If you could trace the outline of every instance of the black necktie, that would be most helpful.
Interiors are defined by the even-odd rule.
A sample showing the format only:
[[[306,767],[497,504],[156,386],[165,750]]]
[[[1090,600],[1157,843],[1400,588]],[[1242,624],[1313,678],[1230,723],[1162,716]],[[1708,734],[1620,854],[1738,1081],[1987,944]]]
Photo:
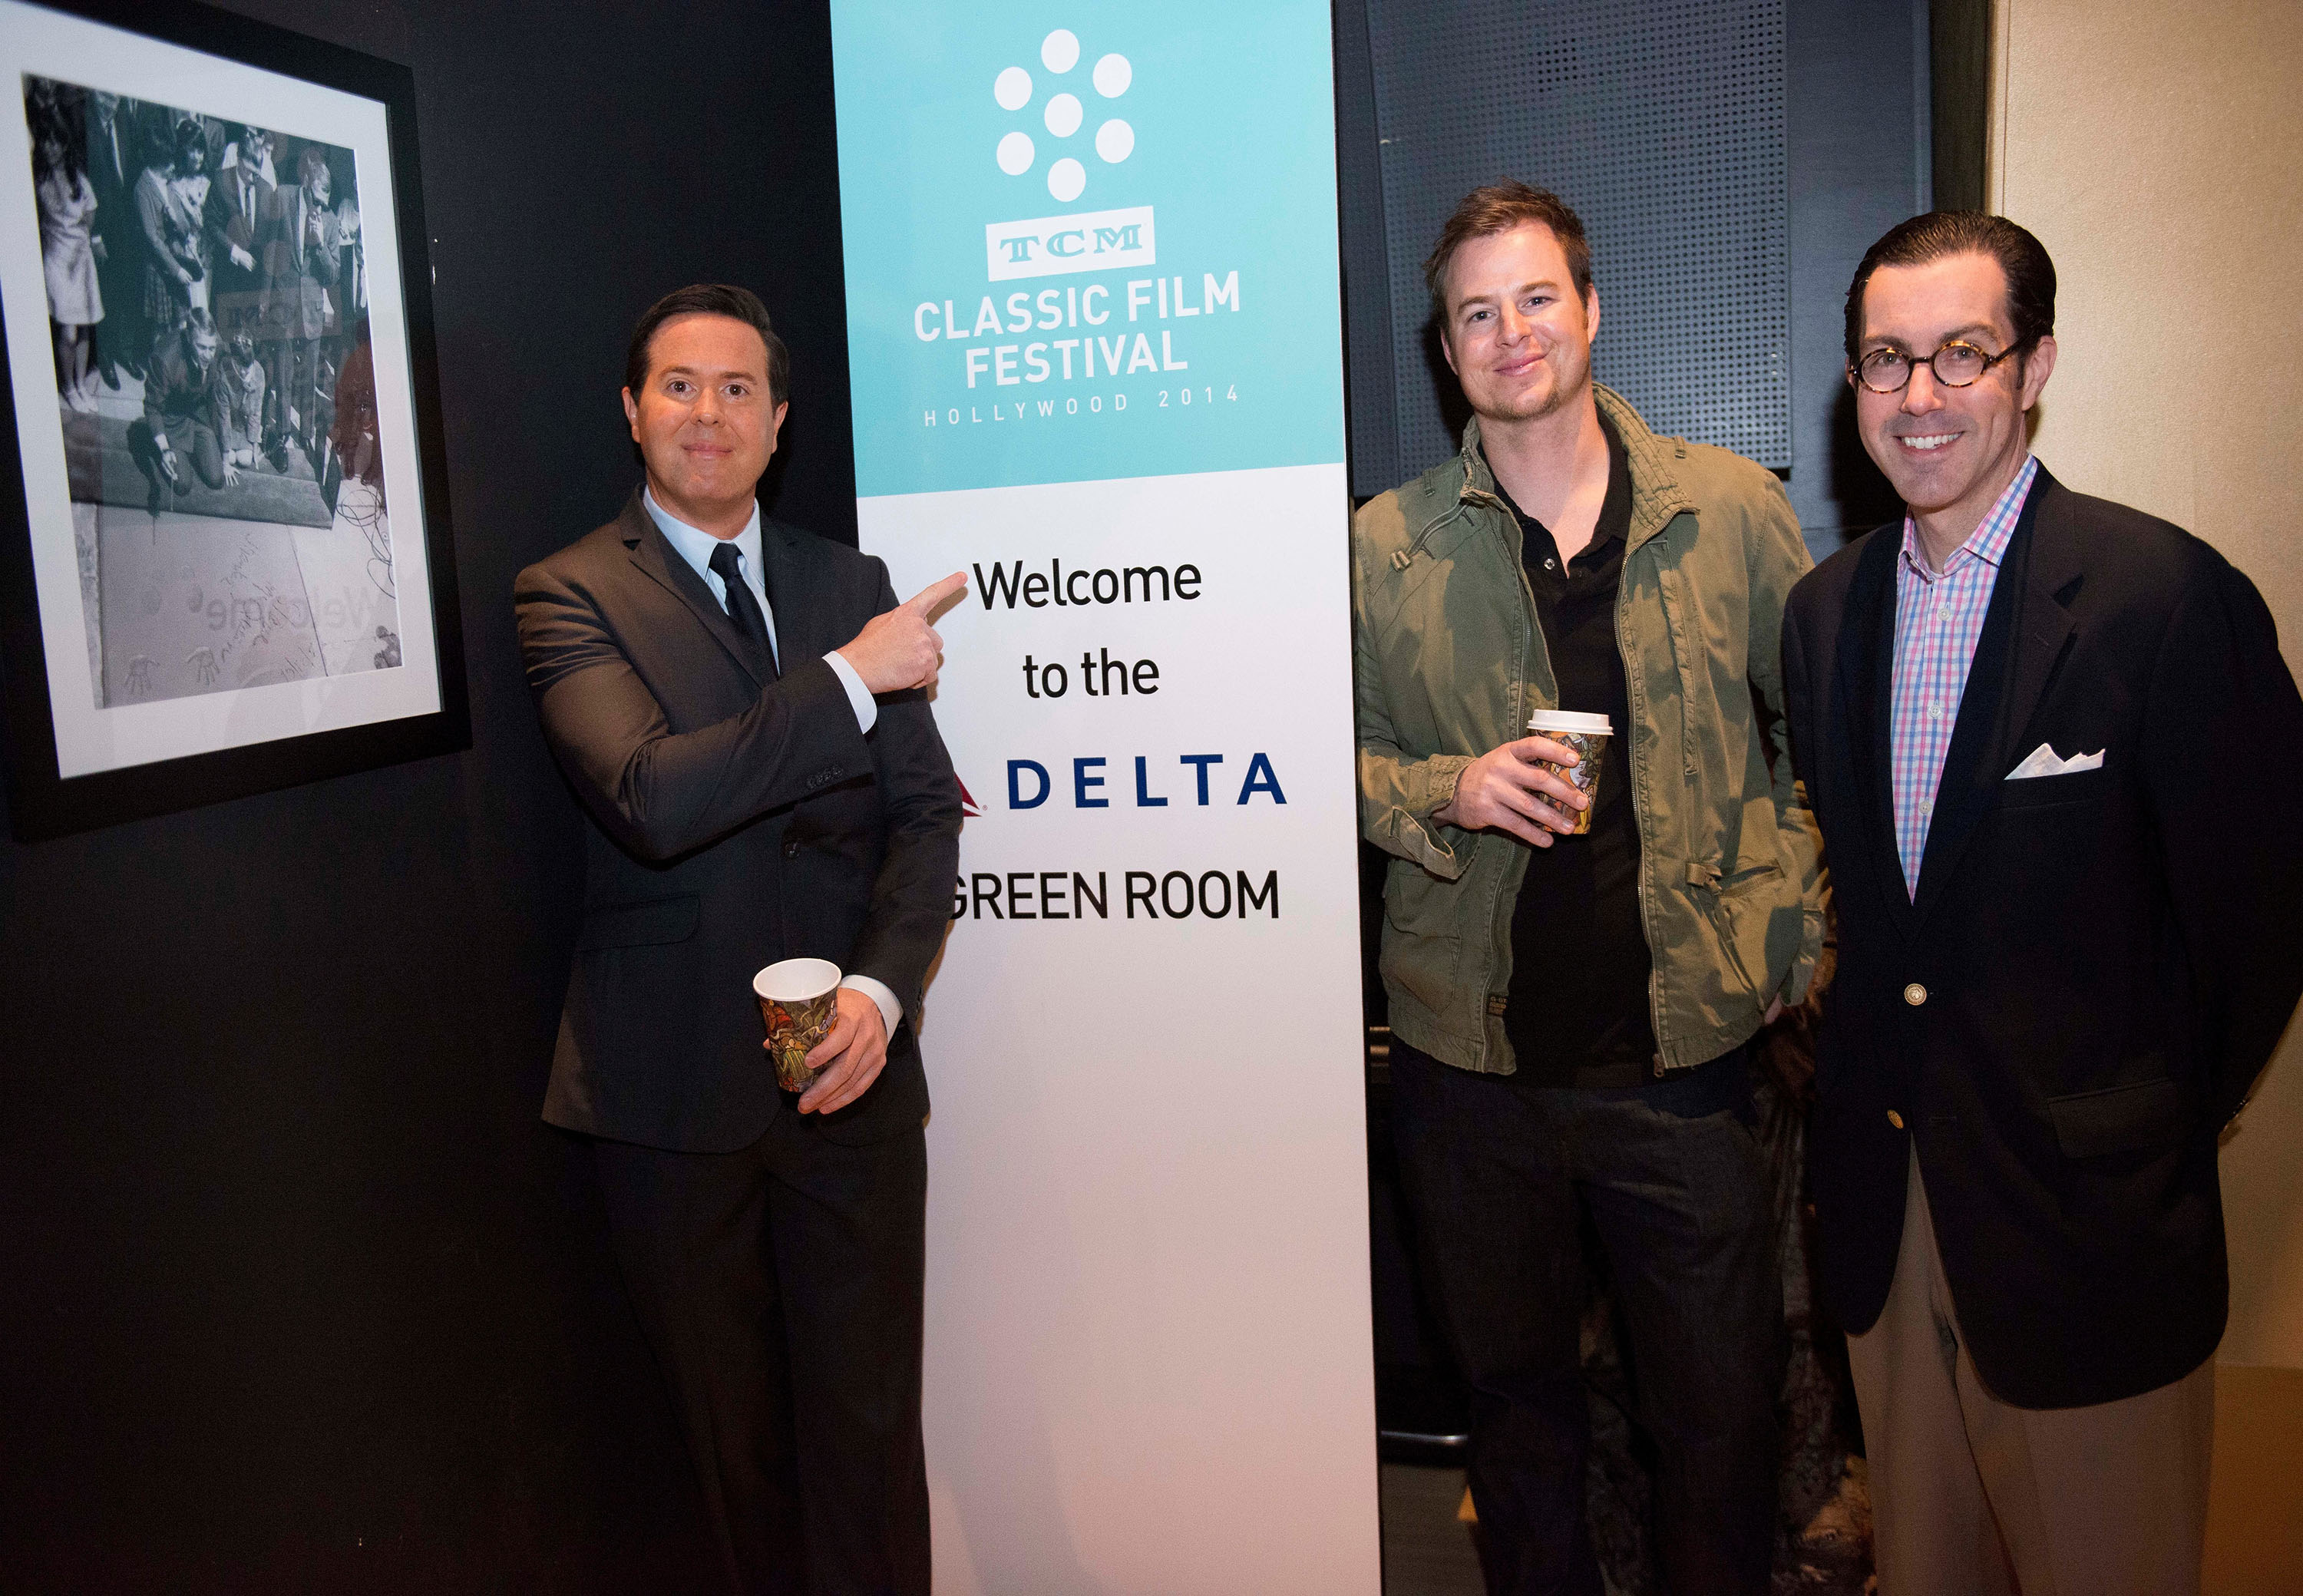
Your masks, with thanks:
[[[726,610],[738,630],[764,665],[769,680],[773,680],[780,675],[763,614],[750,588],[739,574],[739,551],[732,541],[720,541],[709,558],[710,570],[721,578],[726,591]]]

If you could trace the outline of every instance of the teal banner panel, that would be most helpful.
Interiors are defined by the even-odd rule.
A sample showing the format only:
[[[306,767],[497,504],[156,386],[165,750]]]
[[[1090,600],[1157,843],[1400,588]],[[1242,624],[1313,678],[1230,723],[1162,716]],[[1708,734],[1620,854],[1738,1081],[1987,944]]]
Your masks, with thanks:
[[[1339,462],[1344,449],[1331,60],[1326,4],[1185,0],[1156,7],[1068,3],[926,8],[911,0],[837,0],[832,8],[858,496]]]

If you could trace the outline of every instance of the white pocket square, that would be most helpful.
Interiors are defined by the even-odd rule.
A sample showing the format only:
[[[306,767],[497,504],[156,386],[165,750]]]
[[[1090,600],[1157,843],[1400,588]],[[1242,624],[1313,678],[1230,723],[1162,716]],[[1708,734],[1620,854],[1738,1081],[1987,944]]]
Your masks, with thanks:
[[[2007,781],[2022,780],[2099,769],[2103,765],[2105,755],[2101,749],[2092,754],[2075,754],[2068,759],[2059,758],[2049,743],[2044,742],[2008,773]]]

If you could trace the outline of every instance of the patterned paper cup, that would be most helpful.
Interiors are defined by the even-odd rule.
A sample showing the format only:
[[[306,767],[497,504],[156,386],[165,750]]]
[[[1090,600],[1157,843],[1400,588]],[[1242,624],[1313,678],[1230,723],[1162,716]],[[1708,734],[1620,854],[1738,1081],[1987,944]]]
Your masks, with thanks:
[[[1611,733],[1611,722],[1607,715],[1560,711],[1538,711],[1531,715],[1527,727],[1531,733],[1568,747],[1577,754],[1579,761],[1575,765],[1565,768],[1547,763],[1544,767],[1565,776],[1596,806],[1597,791],[1607,741]],[[1576,822],[1572,834],[1582,835],[1589,832],[1593,808],[1588,807],[1579,812],[1570,812]]]
[[[774,1060],[779,1085],[789,1091],[804,1092],[817,1077],[805,1062],[806,1054],[830,1032],[837,1016],[837,991],[843,974],[836,964],[814,958],[782,960],[759,970],[753,984],[767,1030],[768,1051]]]

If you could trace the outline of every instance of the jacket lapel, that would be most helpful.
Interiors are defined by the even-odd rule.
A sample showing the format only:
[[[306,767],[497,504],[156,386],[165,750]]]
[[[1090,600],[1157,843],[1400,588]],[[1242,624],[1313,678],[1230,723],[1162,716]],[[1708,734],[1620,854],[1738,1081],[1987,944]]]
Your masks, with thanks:
[[[2046,549],[2042,548],[2040,520],[2058,486],[2043,469],[2038,472],[2008,545],[1978,642],[1943,770],[1915,907],[1922,920],[1940,898],[1977,826],[2004,794],[2005,774],[2020,756],[2012,747],[2022,736],[2074,629],[2071,616],[2054,595],[2063,583],[2063,550],[2055,530],[2061,519],[2050,512]]]
[[[731,619],[700,576],[671,546],[643,504],[638,490],[635,490],[620,519],[620,529],[633,564],[645,575],[680,600],[730,658],[757,686],[764,685],[764,679],[749,655],[749,650]]]
[[[802,559],[797,539],[806,535],[763,517],[761,525],[762,568],[772,610],[780,668],[789,670],[794,662],[815,657],[849,640],[847,637],[827,638],[819,635],[824,606],[813,588],[811,563]]]
[[[1890,523],[1870,535],[1851,586],[1837,661],[1835,693],[1844,729],[1843,743],[1852,768],[1854,808],[1866,834],[1861,841],[1887,920],[1906,935],[1914,919],[1896,846],[1892,790],[1892,698],[1895,618],[1895,573],[1902,537],[1900,523]]]
[[[2004,777],[2029,749],[2019,746],[2030,728],[2036,710],[2077,629],[2074,620],[2061,596],[2079,573],[2076,553],[2063,513],[2067,494],[2042,466],[2037,476],[2027,509],[2033,519],[2025,562],[2025,582],[2000,738],[1979,774],[1989,781],[1991,792],[2004,792]]]

